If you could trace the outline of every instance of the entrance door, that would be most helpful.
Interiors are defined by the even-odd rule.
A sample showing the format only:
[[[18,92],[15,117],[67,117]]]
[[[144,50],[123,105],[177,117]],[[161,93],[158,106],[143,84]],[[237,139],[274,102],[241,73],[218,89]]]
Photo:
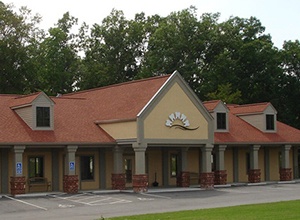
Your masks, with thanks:
[[[126,180],[126,187],[132,187],[132,176],[135,172],[134,165],[134,156],[124,156],[124,168]]]

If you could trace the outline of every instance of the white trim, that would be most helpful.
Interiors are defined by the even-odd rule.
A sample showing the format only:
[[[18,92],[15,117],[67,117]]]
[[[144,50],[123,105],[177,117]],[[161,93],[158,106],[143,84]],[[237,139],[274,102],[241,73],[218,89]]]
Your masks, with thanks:
[[[142,109],[137,115],[137,117],[141,117],[140,116],[150,104],[157,96],[163,89],[165,86],[178,72],[176,69],[172,74],[159,89],[154,95]]]

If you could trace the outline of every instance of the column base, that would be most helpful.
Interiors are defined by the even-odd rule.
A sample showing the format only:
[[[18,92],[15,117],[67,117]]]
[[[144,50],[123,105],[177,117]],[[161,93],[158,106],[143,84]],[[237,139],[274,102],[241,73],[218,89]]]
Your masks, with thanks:
[[[25,176],[20,176],[22,177],[10,177],[10,181],[11,193],[13,196],[20,194],[25,194],[26,181]]]
[[[291,181],[292,179],[292,169],[290,168],[281,168],[280,171],[280,181]]]
[[[177,177],[177,186],[180,187],[189,187],[190,185],[190,172],[182,171]]]
[[[138,193],[143,192],[147,192],[148,190],[148,175],[146,174],[139,174],[137,175],[133,175],[133,191]]]
[[[202,172],[204,173],[200,173],[200,187],[202,188],[209,189],[213,189],[214,187],[214,172]]]
[[[225,170],[218,170],[214,172],[214,184],[217,185],[226,185],[227,183],[227,171]]]
[[[117,190],[125,190],[126,186],[126,175],[122,173],[120,174],[112,174],[111,181],[112,179],[112,189]]]
[[[251,183],[257,183],[261,182],[261,170],[259,169],[250,169],[248,173],[248,182]]]
[[[69,194],[73,194],[78,193],[78,189],[79,185],[78,175],[64,175],[63,180],[63,191]]]

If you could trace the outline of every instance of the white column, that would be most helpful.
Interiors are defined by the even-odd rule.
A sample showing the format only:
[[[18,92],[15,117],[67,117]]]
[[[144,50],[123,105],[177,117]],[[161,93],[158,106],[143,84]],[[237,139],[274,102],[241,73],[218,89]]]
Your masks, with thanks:
[[[114,167],[113,168],[114,174],[119,174],[124,173],[123,166],[123,149],[119,146],[115,146],[113,152],[114,163]]]
[[[146,172],[146,164],[145,155],[146,149],[147,147],[140,144],[134,143],[133,146],[133,148],[135,152],[135,174],[139,175],[140,174],[145,174]]]
[[[211,154],[213,147],[214,146],[210,144],[206,144],[206,146],[201,148],[202,156],[202,172],[208,173],[206,172],[212,172],[211,161],[211,155],[213,154]]]
[[[228,145],[218,145],[220,146],[216,146],[216,170],[220,171],[225,169],[224,160],[224,153],[227,146]]]
[[[14,152],[14,168],[15,166],[13,174],[15,177],[19,177],[23,176],[23,168],[24,170],[23,163],[23,155],[25,148],[25,146],[14,146],[13,150]]]
[[[260,145],[254,145],[250,147],[250,168],[251,170],[256,169],[258,169],[259,165],[258,167],[258,152],[260,148]]]
[[[282,148],[282,165],[281,163],[282,168],[290,168],[289,157],[289,152],[291,148],[291,145],[284,145]]]
[[[66,152],[66,162],[65,167],[66,175],[75,175],[76,165],[75,154],[77,150],[78,146],[70,145],[68,147],[67,145]]]

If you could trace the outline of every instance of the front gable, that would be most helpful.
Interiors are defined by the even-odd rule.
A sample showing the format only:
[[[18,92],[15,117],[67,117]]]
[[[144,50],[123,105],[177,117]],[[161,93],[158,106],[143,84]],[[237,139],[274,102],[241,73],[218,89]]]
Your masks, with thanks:
[[[213,143],[213,119],[196,95],[190,88],[182,78],[178,72],[174,72],[167,81],[153,98],[142,111],[138,116],[138,125],[139,123],[138,132],[139,130],[138,138],[144,139],[148,142],[162,142],[166,140],[175,142],[179,140],[190,140],[194,143]]]

